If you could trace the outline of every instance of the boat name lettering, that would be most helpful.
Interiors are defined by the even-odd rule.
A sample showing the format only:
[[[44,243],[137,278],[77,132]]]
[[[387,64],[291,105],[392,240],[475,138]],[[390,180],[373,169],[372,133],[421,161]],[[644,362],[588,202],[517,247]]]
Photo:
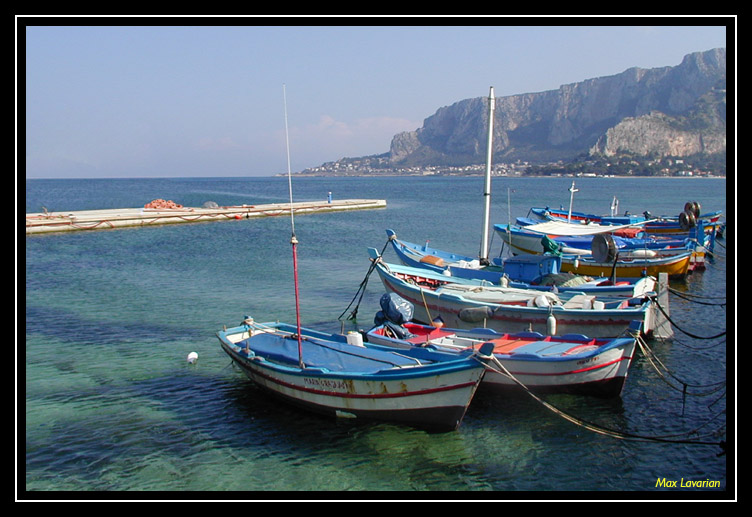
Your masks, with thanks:
[[[600,361],[599,360],[599,356],[594,356],[594,357],[583,359],[578,361],[577,364],[580,365],[591,363]]]
[[[305,377],[304,381],[306,385],[335,390],[347,390],[347,383],[343,380],[329,379],[313,378]]]

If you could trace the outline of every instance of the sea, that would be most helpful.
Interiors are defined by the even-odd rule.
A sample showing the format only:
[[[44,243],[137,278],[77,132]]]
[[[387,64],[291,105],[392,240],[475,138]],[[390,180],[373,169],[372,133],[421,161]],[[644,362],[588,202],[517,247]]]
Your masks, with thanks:
[[[653,354],[636,353],[623,393],[613,400],[570,395],[543,395],[544,404],[521,390],[506,394],[479,389],[458,431],[437,434],[392,424],[327,418],[287,406],[257,389],[221,350],[215,333],[250,316],[257,321],[296,321],[291,241],[292,223],[297,237],[301,320],[303,326],[333,332],[371,328],[384,289],[376,273],[369,277],[368,247],[385,250],[387,228],[405,240],[472,256],[480,249],[484,199],[482,177],[293,177],[293,200],[384,199],[388,205],[382,209],[154,226],[25,236],[25,272],[16,267],[16,290],[25,282],[25,344],[16,326],[16,500],[268,500],[273,501],[320,500],[735,500],[735,340],[727,342],[728,315],[726,297],[728,249],[736,231],[727,211],[728,184],[725,178],[493,177],[491,203],[492,225],[530,215],[530,207],[569,207],[571,197],[575,210],[605,215],[616,196],[620,212],[678,216],[687,202],[698,202],[703,212],[722,210],[728,226],[704,269],[672,283],[669,309],[675,337],[646,342]],[[171,200],[184,206],[262,204],[290,201],[287,176],[233,178],[34,179],[25,181],[26,213],[141,207],[154,199]],[[500,239],[491,237],[491,255],[504,253]],[[385,261],[398,262],[393,251],[386,247]],[[727,379],[732,381],[731,405],[727,396]],[[194,351],[199,359],[191,364],[186,358]]]

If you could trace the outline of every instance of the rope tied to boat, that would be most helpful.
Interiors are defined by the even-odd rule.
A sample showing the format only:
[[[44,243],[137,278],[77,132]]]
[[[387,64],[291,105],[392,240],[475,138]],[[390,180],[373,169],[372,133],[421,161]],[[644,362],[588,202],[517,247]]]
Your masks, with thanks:
[[[387,240],[377,259],[372,260],[368,270],[364,278],[361,282],[352,300],[338,318],[341,322],[344,315],[353,304],[356,298],[358,298],[357,304],[348,317],[347,320],[352,321],[356,321],[359,306],[365,293],[370,276],[375,269],[390,242],[397,237],[391,234]]]
[[[702,305],[713,306],[719,306],[726,307],[726,296],[720,296],[716,297],[710,296],[701,296],[687,293],[683,293],[673,288],[668,287],[669,292],[674,295],[685,300]],[[710,300],[724,300],[721,303],[707,302],[700,301],[700,298]]]
[[[663,315],[670,324],[683,333],[688,336],[697,339],[715,339],[727,335],[725,330],[715,335],[711,336],[699,336],[691,333],[679,327],[676,323],[665,310],[661,305],[656,297],[650,297],[651,300],[658,309]]]
[[[693,430],[687,432],[660,436],[647,436],[610,429],[574,416],[558,408],[539,397],[507,370],[498,358],[493,355],[489,356],[482,356],[475,354],[478,360],[482,359],[487,368],[506,376],[521,388],[536,401],[557,415],[574,424],[596,433],[618,439],[635,441],[703,445],[717,445],[723,450],[719,455],[725,454],[726,440],[714,441],[708,441],[687,438],[679,439],[680,436],[696,435],[700,429],[706,426],[708,422]],[[706,436],[716,435],[717,431],[711,431]],[[710,422],[719,416],[715,415]]]
[[[677,375],[673,374],[648,345],[642,337],[638,336],[637,340],[637,344],[643,354],[654,368],[664,382],[673,389],[681,392],[686,397],[687,395],[694,396],[707,396],[712,395],[725,388],[727,384],[725,380],[707,384],[692,384],[679,379]],[[710,391],[698,393],[688,393],[687,388],[710,388]],[[681,384],[680,388],[669,382],[669,377]]]

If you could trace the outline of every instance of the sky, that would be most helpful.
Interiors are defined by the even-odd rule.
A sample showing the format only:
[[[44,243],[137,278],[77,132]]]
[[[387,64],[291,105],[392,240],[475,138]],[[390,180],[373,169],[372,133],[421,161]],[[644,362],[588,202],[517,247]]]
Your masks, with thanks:
[[[704,18],[654,19],[576,20],[577,26],[567,19],[463,18],[270,19],[264,18],[205,19],[115,18],[103,24],[88,18],[55,18],[52,25],[32,17],[17,19],[16,78],[17,178],[24,167],[26,178],[187,177],[269,176],[288,171],[296,172],[343,158],[386,153],[395,134],[417,129],[440,108],[468,98],[487,96],[492,85],[496,97],[558,89],[562,85],[619,73],[631,67],[650,68],[679,65],[686,54],[727,46],[727,26],[735,50],[735,18]]]

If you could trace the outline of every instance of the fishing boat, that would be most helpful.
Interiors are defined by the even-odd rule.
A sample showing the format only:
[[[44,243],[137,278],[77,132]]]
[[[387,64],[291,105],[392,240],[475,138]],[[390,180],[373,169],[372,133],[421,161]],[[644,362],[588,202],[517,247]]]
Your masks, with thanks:
[[[395,232],[389,228],[386,232],[393,249],[401,262],[408,266],[428,269],[455,278],[463,278],[485,280],[494,284],[523,289],[563,292],[572,291],[611,296],[641,297],[655,290],[656,278],[649,276],[613,279],[612,277],[583,275],[561,271],[562,257],[550,254],[528,255],[489,258],[489,265],[484,265],[477,259],[409,242],[398,239]]]
[[[252,381],[266,391],[292,404],[310,411],[340,418],[351,418],[391,422],[434,431],[458,429],[486,368],[479,354],[489,355],[490,347],[481,352],[461,356],[426,349],[398,350],[372,343],[360,344],[349,335],[329,334],[282,323],[256,323],[247,317],[241,325],[217,332],[221,347]]]
[[[633,322],[623,337],[604,339],[594,339],[581,335],[545,336],[537,332],[502,333],[486,328],[465,330],[433,325],[424,325],[409,321],[410,315],[401,317],[405,322],[390,320],[383,315],[399,311],[411,311],[412,307],[392,293],[382,296],[379,323],[364,334],[367,341],[406,350],[421,348],[451,352],[461,355],[471,354],[485,344],[492,343],[495,361],[489,365],[481,385],[499,389],[522,388],[537,393],[565,393],[603,397],[616,397],[621,394],[631,363],[640,329],[640,322]]]
[[[634,225],[606,225],[595,223],[568,223],[564,221],[542,221],[529,218],[518,217],[516,226],[509,227],[523,235],[526,230],[548,236],[558,244],[576,254],[589,253],[594,237],[599,234],[611,236],[617,249],[624,251],[628,250],[646,253],[653,255],[662,254],[669,254],[674,250],[690,249],[694,246],[703,246],[711,248],[715,240],[713,236],[704,234],[701,224],[683,235],[658,235],[646,233],[639,223]]]
[[[656,277],[662,273],[667,274],[670,279],[684,279],[693,270],[697,268],[696,263],[699,258],[691,250],[678,254],[661,257],[647,258],[638,257],[634,258],[617,256],[613,261],[601,259],[591,256],[562,256],[562,271],[574,273],[581,275],[612,275],[619,278],[636,278],[646,276]]]
[[[629,228],[628,226],[614,226],[594,224],[579,224],[556,221],[538,222],[532,225],[530,220],[518,219],[519,225],[494,225],[494,229],[499,236],[517,252],[536,254],[552,251],[548,247],[553,242],[561,253],[576,255],[587,255],[592,253],[595,245],[601,246],[605,244],[622,254],[629,253],[632,258],[643,257],[653,257],[679,254],[712,245],[712,239],[707,239],[701,233],[699,240],[694,233],[685,237],[648,236],[644,237],[624,237],[615,234],[614,229]],[[597,242],[599,238],[609,242]]]
[[[652,295],[636,298],[595,296],[579,292],[554,293],[498,286],[482,280],[452,278],[426,269],[385,263],[377,249],[368,248],[373,270],[379,275],[387,293],[395,293],[415,306],[415,321],[428,324],[436,317],[440,317],[448,327],[469,329],[481,326],[504,332],[532,331],[554,336],[557,332],[565,334],[584,334],[594,338],[619,336],[634,320],[643,322],[643,332],[650,334],[655,328],[662,327],[661,314]]]
[[[626,213],[622,215],[616,215],[615,205],[618,208],[618,201],[614,198],[610,215],[603,215],[574,211],[571,206],[572,200],[570,196],[570,206],[569,211],[563,208],[555,209],[548,207],[532,207],[529,212],[541,220],[546,221],[553,220],[577,223],[612,225],[620,226],[640,223],[647,234],[670,235],[685,235],[695,224],[702,223],[703,228],[706,233],[721,233],[724,225],[720,219],[723,211],[701,213],[701,205],[695,201],[690,201],[685,204],[683,212],[676,216],[667,216],[653,217],[647,210],[641,215]],[[570,191],[578,192],[573,183]]]
[[[704,266],[705,247],[688,242],[684,247],[629,248],[617,249],[611,236],[602,232],[603,227],[587,228],[585,224],[579,231],[579,236],[586,236],[591,246],[590,250],[566,245],[574,242],[557,239],[560,235],[576,231],[571,228],[561,228],[562,223],[549,222],[529,227],[520,227],[513,225],[494,225],[494,229],[512,254],[532,254],[555,253],[561,255],[561,271],[584,275],[623,278],[638,278],[646,275],[656,277],[661,273],[666,273],[672,278],[683,278],[692,270],[699,269]]]
[[[460,357],[433,352],[427,355],[381,348],[376,345],[361,346],[356,340],[349,342],[346,336],[318,332],[302,327],[299,300],[297,254],[298,240],[295,231],[291,174],[288,150],[288,178],[290,201],[291,239],[295,294],[296,325],[280,323],[256,324],[252,318],[245,318],[242,324],[216,333],[221,347],[252,381],[266,391],[286,401],[312,411],[345,418],[375,419],[440,430],[452,430],[459,426],[485,371],[485,367],[478,355]],[[285,100],[285,125],[287,130],[287,113]]]

